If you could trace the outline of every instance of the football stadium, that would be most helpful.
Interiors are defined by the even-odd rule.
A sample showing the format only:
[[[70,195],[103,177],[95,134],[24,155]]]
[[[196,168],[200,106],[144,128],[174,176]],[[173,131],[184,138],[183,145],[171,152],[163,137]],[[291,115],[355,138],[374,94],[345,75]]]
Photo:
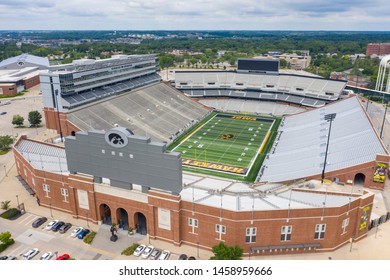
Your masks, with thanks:
[[[101,60],[77,60],[70,64],[53,66],[40,75],[46,125],[48,129],[56,130],[64,143],[59,145],[20,137],[14,145],[14,154],[18,173],[30,189],[40,200],[41,207],[48,207],[68,213],[74,217],[105,226],[118,223],[121,231],[131,227],[139,234],[180,246],[184,244],[208,250],[221,242],[242,247],[246,256],[332,251],[365,237],[381,215],[374,211],[375,194],[369,189],[383,189],[388,176],[389,154],[357,96],[343,94],[347,82],[326,79],[315,76],[280,73],[278,61],[248,59],[239,60],[237,71],[176,71],[174,81],[167,83],[160,81],[155,55],[121,55]]]

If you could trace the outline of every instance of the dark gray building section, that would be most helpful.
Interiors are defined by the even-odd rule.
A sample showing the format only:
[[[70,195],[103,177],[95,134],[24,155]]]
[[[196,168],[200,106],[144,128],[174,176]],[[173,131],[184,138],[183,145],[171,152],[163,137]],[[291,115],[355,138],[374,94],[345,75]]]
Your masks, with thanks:
[[[279,71],[279,60],[271,59],[239,59],[238,62],[237,72],[241,72],[260,73],[277,74]]]
[[[143,193],[150,188],[162,189],[177,194],[182,190],[182,159],[180,154],[175,152],[166,152],[166,144],[158,142],[151,142],[150,138],[133,135],[131,131],[121,127],[116,127],[107,132],[101,131],[78,132],[75,136],[66,137],[65,146],[68,166],[68,170],[72,173],[82,173],[95,176],[95,182],[101,182],[103,178],[109,178],[111,186],[128,189],[132,189],[132,184],[137,184],[142,186]]]

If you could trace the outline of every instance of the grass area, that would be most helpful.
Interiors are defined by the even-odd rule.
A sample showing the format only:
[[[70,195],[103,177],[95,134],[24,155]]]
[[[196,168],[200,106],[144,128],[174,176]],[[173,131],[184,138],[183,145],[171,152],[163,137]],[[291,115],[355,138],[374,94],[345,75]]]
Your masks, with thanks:
[[[261,165],[266,155],[269,151],[276,136],[281,119],[262,116],[247,115],[226,113],[213,113],[200,123],[192,128],[173,142],[168,148],[170,150],[180,152],[183,159],[183,170],[193,172],[222,177],[232,179],[246,181],[254,181]]]
[[[4,150],[2,150],[0,151],[0,155],[4,155],[8,153],[11,149],[12,148],[8,148]]]
[[[129,256],[133,254],[136,249],[139,245],[138,243],[134,243],[134,244],[127,248],[122,251],[121,254],[124,255]]]
[[[87,235],[85,236],[83,240],[85,242],[83,243],[90,244],[91,244],[93,240],[97,233],[93,231],[91,232]]]
[[[0,99],[10,98],[19,97],[24,95],[24,94],[23,90],[22,92],[20,92],[14,96],[0,96]]]

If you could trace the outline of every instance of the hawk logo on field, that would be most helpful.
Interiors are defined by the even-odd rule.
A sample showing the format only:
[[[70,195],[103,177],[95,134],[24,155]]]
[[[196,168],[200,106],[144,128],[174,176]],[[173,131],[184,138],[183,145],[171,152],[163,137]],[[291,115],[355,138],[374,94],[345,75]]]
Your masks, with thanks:
[[[234,135],[232,134],[222,134],[220,137],[220,139],[226,140],[230,140],[230,139],[234,138]]]

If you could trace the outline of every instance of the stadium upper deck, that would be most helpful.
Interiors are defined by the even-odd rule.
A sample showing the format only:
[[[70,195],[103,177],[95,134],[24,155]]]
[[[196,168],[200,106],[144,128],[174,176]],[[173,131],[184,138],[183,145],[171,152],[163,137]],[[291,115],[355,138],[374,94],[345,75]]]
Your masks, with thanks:
[[[225,71],[177,71],[175,74],[175,87],[192,96],[228,96],[249,98],[256,99],[266,99],[296,103],[300,103],[304,102],[303,97],[308,100],[305,105],[312,106],[324,105],[327,102],[339,99],[346,84],[346,81],[340,81],[314,77],[284,74],[240,73]],[[311,100],[321,101],[317,104]],[[282,97],[274,96],[279,93]],[[300,100],[295,98],[300,97]]]

